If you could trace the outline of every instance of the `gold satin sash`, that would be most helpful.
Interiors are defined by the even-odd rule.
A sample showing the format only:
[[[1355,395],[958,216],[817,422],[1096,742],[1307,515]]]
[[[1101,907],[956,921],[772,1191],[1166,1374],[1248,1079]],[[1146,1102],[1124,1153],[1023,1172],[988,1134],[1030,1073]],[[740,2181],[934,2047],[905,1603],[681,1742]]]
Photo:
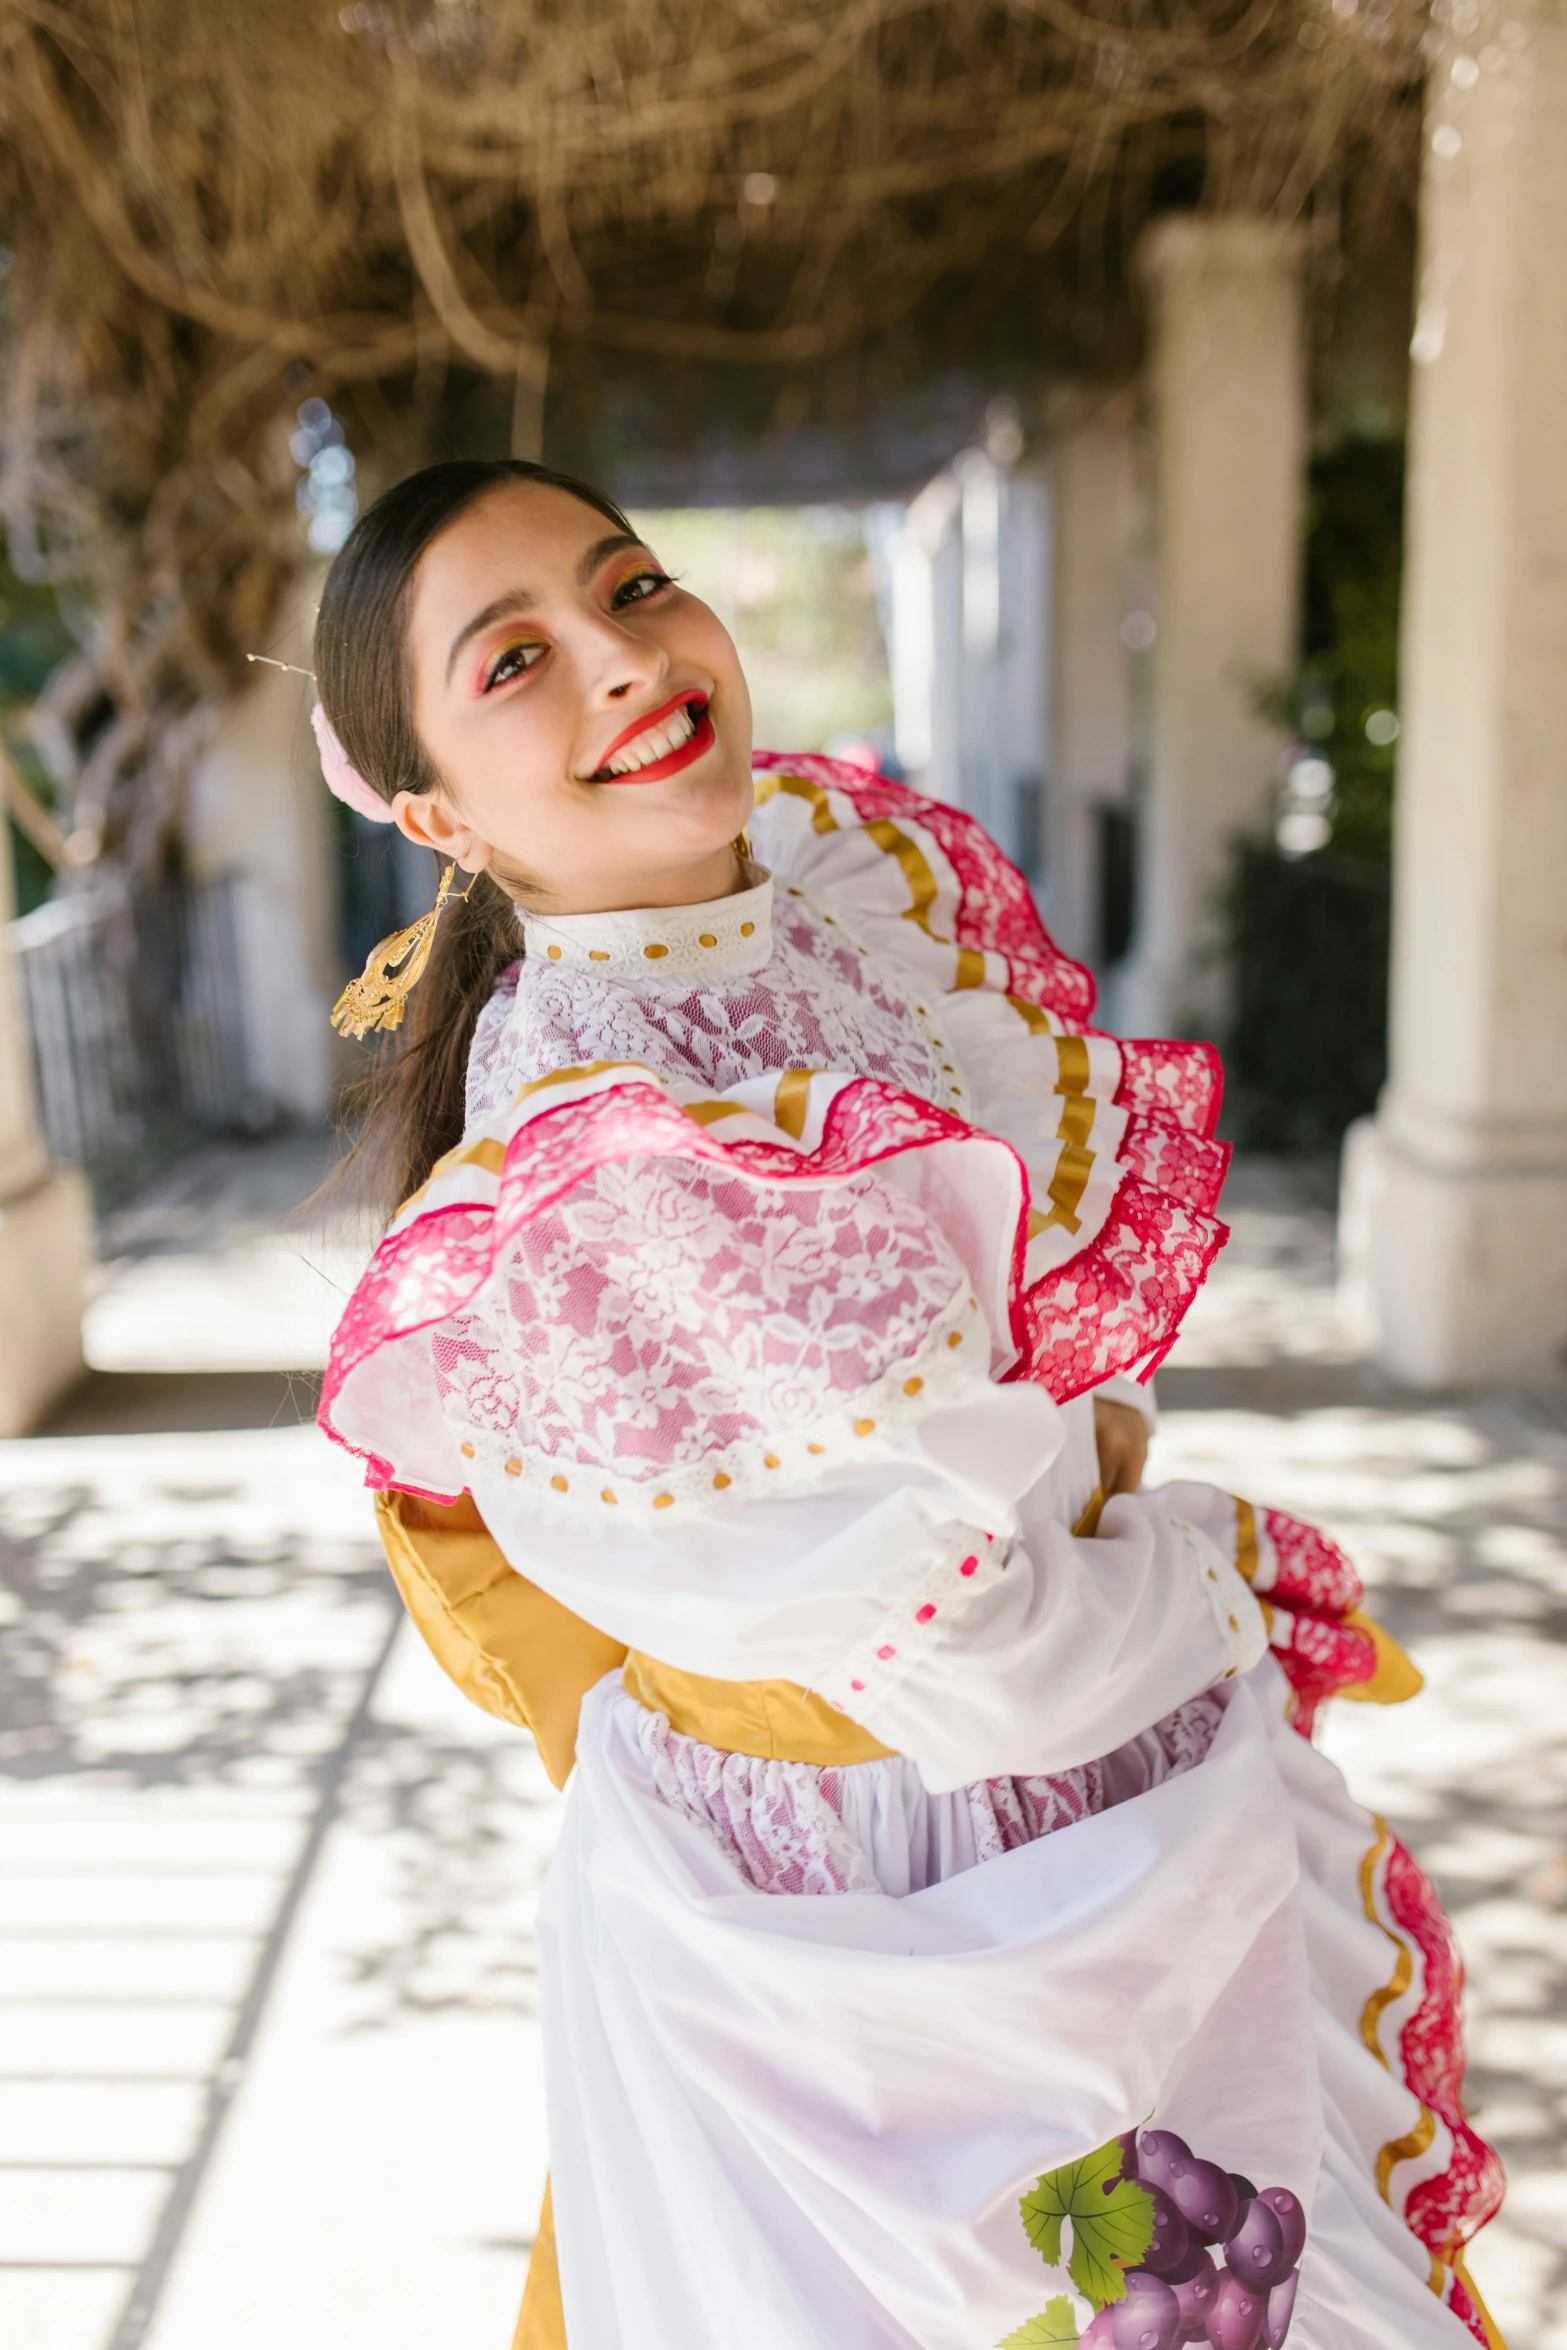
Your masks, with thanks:
[[[639,1703],[666,1716],[677,1733],[714,1748],[760,1758],[831,1767],[886,1758],[893,1752],[826,1700],[788,1681],[735,1682],[689,1674],[634,1651],[627,1654],[622,1674],[624,1689]]]

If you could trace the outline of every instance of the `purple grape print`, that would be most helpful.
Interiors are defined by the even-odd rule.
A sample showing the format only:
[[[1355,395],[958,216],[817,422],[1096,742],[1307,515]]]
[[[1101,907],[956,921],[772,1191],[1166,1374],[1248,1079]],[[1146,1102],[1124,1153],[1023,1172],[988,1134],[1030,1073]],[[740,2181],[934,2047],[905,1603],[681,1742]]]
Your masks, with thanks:
[[[1181,2339],[1181,2319],[1176,2293],[1163,2280],[1140,2269],[1127,2272],[1127,2298],[1110,2306],[1105,2313],[1112,2321],[1109,2339],[1116,2350],[1179,2350]]]
[[[1293,2266],[1280,2220],[1268,2203],[1258,2196],[1242,2205],[1234,2230],[1224,2243],[1225,2262],[1235,2276],[1264,2294]]]
[[[1292,2270],[1274,2285],[1268,2296],[1263,2338],[1267,2350],[1282,2350],[1292,2317],[1298,2284],[1298,2271]]]
[[[1002,2345],[1005,2350],[1076,2340],[1081,2350],[1284,2350],[1297,2304],[1298,2265],[1308,2237],[1306,2213],[1297,2194],[1278,2186],[1255,2187],[1251,2177],[1195,2152],[1174,2130],[1126,2129],[1090,2156],[1042,2177],[1020,2206],[1030,2241],[1049,2267],[1067,2265],[1078,2293],[1094,2313],[1079,2337],[1069,2301],[1060,2296]]]
[[[1266,2311],[1265,2298],[1224,2268],[1217,2275],[1217,2292],[1207,2316],[1207,2339],[1213,2350],[1258,2350],[1262,2342]]]
[[[1190,2149],[1184,2140],[1171,2131],[1149,2130],[1143,2132],[1138,2142],[1136,2176],[1145,2187],[1170,2193],[1170,2167],[1173,2162],[1189,2163],[1192,2158]]]
[[[1260,2191],[1257,2200],[1270,2209],[1279,2223],[1283,2238],[1285,2267],[1294,2267],[1298,2263],[1305,2244],[1307,2231],[1304,2211],[1299,2199],[1285,2188],[1271,2187]]]
[[[1166,2276],[1186,2262],[1192,2249],[1190,2232],[1166,2194],[1156,2189],[1149,2189],[1153,2210],[1154,2233],[1140,2264],[1141,2268],[1156,2275]]]
[[[1206,2253],[1194,2247],[1194,2258],[1202,2264],[1174,2285],[1182,2327],[1179,2339],[1182,2343],[1205,2343],[1207,2339],[1207,2317],[1218,2296],[1218,2273]]]
[[[1228,2173],[1215,2163],[1195,2158],[1176,2158],[1168,2164],[1169,2180],[1163,2189],[1192,2233],[1207,2243],[1226,2239],[1236,2223],[1237,2194]]]

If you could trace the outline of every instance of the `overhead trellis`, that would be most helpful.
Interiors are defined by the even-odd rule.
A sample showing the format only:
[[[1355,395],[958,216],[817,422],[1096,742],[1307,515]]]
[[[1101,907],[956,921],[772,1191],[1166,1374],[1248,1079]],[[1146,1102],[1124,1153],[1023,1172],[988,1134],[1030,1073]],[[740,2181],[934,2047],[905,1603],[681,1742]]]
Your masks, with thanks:
[[[514,0],[0,0],[0,233],[12,258],[1,299],[0,498],[16,569],[60,584],[82,651],[53,681],[36,722],[72,861],[154,858],[176,820],[182,781],[248,650],[264,644],[301,558],[287,424],[301,396],[348,397],[386,465],[417,455],[416,386],[454,363],[508,385],[515,447],[538,447],[551,355],[567,343],[660,357],[806,366],[941,302],[947,289],[1012,285],[1018,252],[1095,260],[1174,165],[1204,208],[1324,217],[1346,172],[1408,175],[1428,16],[1419,0]]]

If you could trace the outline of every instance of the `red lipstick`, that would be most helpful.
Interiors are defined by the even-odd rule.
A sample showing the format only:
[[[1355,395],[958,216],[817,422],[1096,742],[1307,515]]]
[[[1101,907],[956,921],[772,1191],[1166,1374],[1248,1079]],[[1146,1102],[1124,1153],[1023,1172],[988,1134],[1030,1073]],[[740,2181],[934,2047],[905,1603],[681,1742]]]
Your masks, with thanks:
[[[708,711],[708,697],[699,690],[688,689],[671,697],[665,704],[635,720],[618,735],[604,753],[599,767],[589,780],[603,784],[635,784],[658,781],[676,773],[702,756],[717,738]],[[687,710],[695,723],[692,737],[662,758],[624,775],[607,774],[608,763],[630,742],[683,709]]]

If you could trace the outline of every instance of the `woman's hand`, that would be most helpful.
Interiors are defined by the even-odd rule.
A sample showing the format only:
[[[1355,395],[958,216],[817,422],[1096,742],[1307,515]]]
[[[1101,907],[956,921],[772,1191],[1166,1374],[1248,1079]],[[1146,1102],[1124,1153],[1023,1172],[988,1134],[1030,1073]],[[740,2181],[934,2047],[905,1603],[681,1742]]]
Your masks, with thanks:
[[[1134,1406],[1094,1397],[1095,1434],[1101,1489],[1105,1501],[1119,1493],[1135,1491],[1140,1484],[1148,1450],[1149,1434],[1145,1418]]]

